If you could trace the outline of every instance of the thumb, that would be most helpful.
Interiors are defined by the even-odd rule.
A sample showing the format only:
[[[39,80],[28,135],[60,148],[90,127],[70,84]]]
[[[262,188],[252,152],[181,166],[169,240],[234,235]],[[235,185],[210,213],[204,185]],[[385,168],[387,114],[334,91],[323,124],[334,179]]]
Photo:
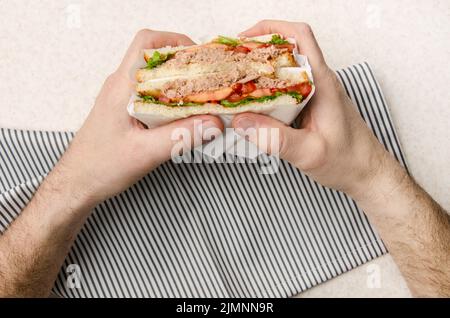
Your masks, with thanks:
[[[194,116],[187,118],[178,120],[156,128],[144,130],[144,138],[152,141],[149,145],[152,156],[159,164],[171,158],[187,152],[195,147],[212,140],[221,134],[224,128],[222,122],[218,117],[206,115]]]
[[[315,162],[317,158],[316,153],[322,152],[323,144],[323,139],[316,133],[303,129],[295,129],[273,118],[264,115],[252,113],[244,113],[238,115],[233,119],[232,126],[238,134],[244,136],[261,150],[272,155],[278,155],[289,162],[302,170],[310,168]]]

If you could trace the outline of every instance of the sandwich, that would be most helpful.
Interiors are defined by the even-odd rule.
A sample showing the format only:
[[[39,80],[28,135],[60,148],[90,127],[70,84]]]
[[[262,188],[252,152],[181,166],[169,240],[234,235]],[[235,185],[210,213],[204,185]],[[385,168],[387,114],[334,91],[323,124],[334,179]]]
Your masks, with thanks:
[[[182,118],[194,115],[207,114],[220,115],[227,125],[235,114],[251,111],[270,115],[288,124],[293,121],[313,92],[314,87],[310,70],[303,60],[299,60],[299,56],[295,51],[295,42],[278,34],[273,34],[252,38],[234,38],[219,36],[208,42],[200,45],[161,48],[142,51],[146,64],[136,70],[136,95],[129,107],[129,113],[150,127],[155,127]]]

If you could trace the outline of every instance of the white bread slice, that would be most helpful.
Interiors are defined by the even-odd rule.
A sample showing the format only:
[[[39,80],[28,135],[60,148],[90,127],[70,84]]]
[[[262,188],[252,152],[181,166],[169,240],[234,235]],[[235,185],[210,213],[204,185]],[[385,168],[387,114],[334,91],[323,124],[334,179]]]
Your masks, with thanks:
[[[290,95],[282,95],[273,100],[264,102],[253,102],[235,107],[225,107],[221,105],[209,103],[198,106],[167,106],[160,104],[156,104],[140,102],[134,102],[129,110],[132,115],[151,128],[166,124],[175,120],[188,117],[195,115],[199,115],[208,114],[217,115],[224,120],[225,126],[229,126],[232,117],[236,114],[246,112],[251,112],[265,114],[287,123],[300,111],[298,101]]]
[[[301,83],[309,81],[308,75],[306,69],[301,67],[284,67],[282,68],[278,68],[275,73],[276,77],[276,78],[289,81],[295,84]]]
[[[293,67],[298,66],[293,56],[290,52],[287,52],[277,57],[272,63],[272,64],[275,69],[283,67]]]

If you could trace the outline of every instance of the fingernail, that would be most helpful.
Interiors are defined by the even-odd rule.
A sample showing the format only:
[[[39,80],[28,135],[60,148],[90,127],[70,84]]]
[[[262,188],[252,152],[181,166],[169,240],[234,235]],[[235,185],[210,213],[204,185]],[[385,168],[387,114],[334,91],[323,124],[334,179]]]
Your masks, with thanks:
[[[255,121],[248,117],[240,117],[235,123],[235,128],[241,129],[245,131],[246,130],[250,128],[255,128],[257,127],[257,123]]]
[[[216,122],[212,121],[206,121],[202,122],[202,128],[201,128],[203,136],[202,134],[202,138],[208,140],[209,140],[218,136],[223,133],[222,132],[221,130],[218,126]]]
[[[213,121],[209,120],[205,121],[202,121],[202,127],[203,129],[214,128],[218,128],[217,124]]]

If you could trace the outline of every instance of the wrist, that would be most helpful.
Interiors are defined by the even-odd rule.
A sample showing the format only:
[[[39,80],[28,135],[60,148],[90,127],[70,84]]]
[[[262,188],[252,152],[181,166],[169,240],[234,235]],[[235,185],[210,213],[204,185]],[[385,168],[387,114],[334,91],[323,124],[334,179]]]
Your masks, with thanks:
[[[360,207],[364,209],[388,202],[390,200],[407,184],[410,178],[406,171],[390,153],[383,149],[376,154],[372,155],[369,161],[369,167],[365,175],[355,186],[348,194],[355,200]]]
[[[50,196],[49,200],[57,200],[63,202],[66,208],[71,211],[76,211],[80,213],[92,210],[101,200],[97,198],[95,194],[91,189],[91,183],[86,176],[81,173],[77,169],[72,167],[66,163],[63,157],[53,169],[44,181],[41,187],[46,194]]]
[[[102,171],[94,152],[90,147],[86,149],[85,145],[77,135],[71,143],[65,154],[61,158],[48,177],[56,186],[62,183],[64,185],[62,190],[70,196],[70,200],[74,206],[82,208],[93,208],[107,198],[104,189],[106,185],[102,183],[101,172]]]
[[[81,185],[72,174],[68,173],[59,162],[44,180],[35,194],[27,207],[27,211],[34,216],[34,225],[38,226],[40,223],[43,228],[50,230],[42,231],[41,235],[46,236],[56,236],[60,233],[76,233],[96,205],[94,200],[82,190]]]

